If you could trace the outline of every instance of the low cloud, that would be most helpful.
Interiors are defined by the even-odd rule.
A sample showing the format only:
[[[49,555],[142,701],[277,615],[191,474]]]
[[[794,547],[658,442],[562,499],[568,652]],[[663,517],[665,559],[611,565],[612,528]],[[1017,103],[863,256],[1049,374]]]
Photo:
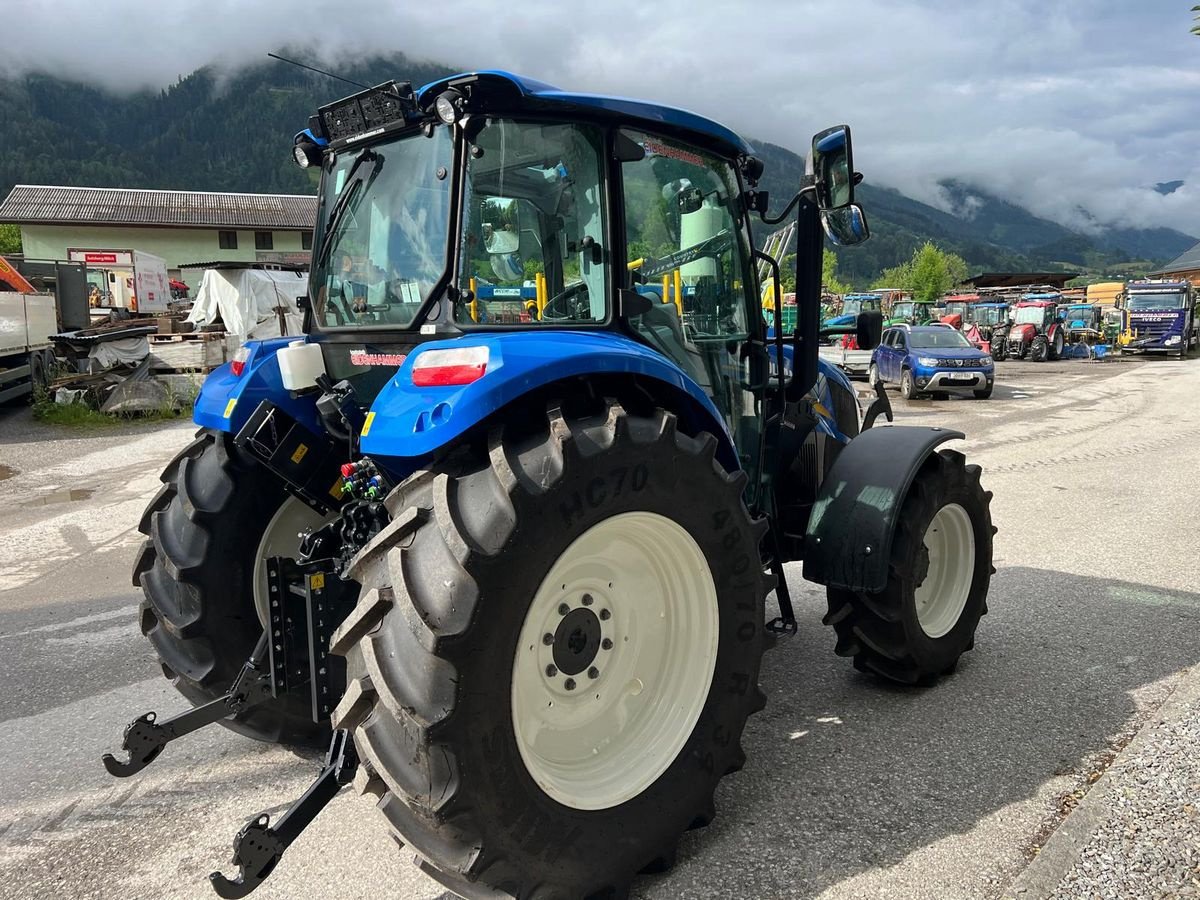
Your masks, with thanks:
[[[7,41],[0,71],[42,70],[123,91],[163,86],[207,63],[230,69],[263,60],[267,50],[304,45],[330,64],[377,52],[401,51],[411,57],[471,68],[509,68],[571,89],[647,97],[712,116],[749,135],[802,150],[813,130],[846,120],[854,126],[858,166],[871,180],[945,207],[944,179],[995,194],[1069,227],[1093,231],[1109,226],[1172,227],[1200,235],[1200,70],[1200,41],[1188,34],[1192,16],[1186,4],[1133,4],[1111,0],[1067,0],[1053,5],[1027,0],[1003,0],[977,5],[948,0],[869,0],[840,4],[770,0],[745,7],[666,0],[651,4],[624,0],[564,7],[560,0],[499,4],[492,0],[455,0],[398,7],[357,1],[295,0],[285,5],[206,0],[136,1],[59,0],[23,11],[19,41]],[[1185,185],[1165,197],[1153,185],[1177,178]],[[955,214],[973,215],[970,199]]]

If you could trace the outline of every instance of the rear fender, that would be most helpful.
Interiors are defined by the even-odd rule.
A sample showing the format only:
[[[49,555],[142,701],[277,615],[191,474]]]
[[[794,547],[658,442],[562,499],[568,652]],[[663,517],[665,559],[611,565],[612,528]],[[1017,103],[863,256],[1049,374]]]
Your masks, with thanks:
[[[886,587],[892,542],[905,496],[917,472],[941,443],[965,437],[961,432],[933,427],[894,426],[873,428],[862,433],[843,448],[820,487],[809,521],[805,538],[803,575],[807,580],[852,591],[879,592]]]
[[[396,474],[412,470],[417,461],[431,458],[479,424],[503,418],[503,409],[564,379],[594,376],[634,376],[670,390],[680,401],[675,413],[688,417],[689,428],[711,432],[718,441],[717,458],[729,471],[739,468],[737,453],[723,417],[705,391],[669,358],[635,341],[612,333],[555,331],[476,334],[450,340],[425,342],[412,352],[374,400],[362,433],[360,448]],[[413,385],[413,368],[424,352],[481,345],[489,349],[485,374],[471,384],[433,387]]]
[[[316,434],[325,433],[315,409],[315,393],[296,398],[283,386],[276,353],[298,338],[293,336],[246,342],[249,355],[241,375],[234,375],[231,362],[222,365],[207,376],[195,404],[193,418],[197,425],[219,431],[237,433],[262,400],[270,400]]]

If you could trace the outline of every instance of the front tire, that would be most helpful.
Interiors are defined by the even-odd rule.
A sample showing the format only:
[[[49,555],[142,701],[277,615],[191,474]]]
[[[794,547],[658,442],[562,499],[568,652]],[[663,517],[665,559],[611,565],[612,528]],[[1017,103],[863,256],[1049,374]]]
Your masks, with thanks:
[[[835,653],[852,658],[856,668],[904,684],[928,684],[953,670],[962,654],[973,647],[977,625],[987,610],[986,598],[992,571],[992,527],[989,509],[991,494],[982,490],[978,465],[966,465],[962,453],[945,449],[930,457],[911,485],[900,514],[892,545],[888,581],[883,593],[873,594],[829,588],[827,592],[829,610],[823,621],[834,627],[838,637]]]
[[[900,394],[905,400],[914,399],[918,396],[912,374],[911,370],[906,368],[901,372],[900,387]]]
[[[1045,362],[1049,354],[1049,343],[1045,335],[1039,334],[1032,339],[1029,346],[1029,356],[1032,362]]]
[[[167,466],[161,477],[163,485],[141,518],[139,529],[146,537],[134,567],[133,583],[145,593],[140,609],[140,627],[157,652],[164,674],[193,705],[200,705],[224,695],[252,651],[263,629],[256,606],[255,580],[260,574],[258,554],[271,525],[292,502],[274,477],[239,457],[228,434],[204,430]],[[220,723],[241,734],[264,741],[315,747],[328,742],[328,727],[312,721],[307,692],[295,692],[252,708],[235,718]],[[270,552],[295,556],[295,538],[289,553],[280,545]]]
[[[761,570],[758,544],[766,523],[751,521],[742,499],[745,476],[728,474],[714,459],[715,439],[678,434],[672,415],[632,416],[613,402],[600,414],[567,419],[556,408],[539,428],[496,430],[488,441],[410,478],[388,498],[394,521],[362,552],[352,572],[364,588],[358,605],[334,636],[333,651],[347,656],[350,686],[334,717],[338,727],[352,728],[367,776],[362,788],[380,794],[380,807],[399,838],[416,851],[427,874],[462,896],[623,896],[638,871],[669,868],[681,833],[712,818],[715,785],[745,761],[739,742],[746,719],[766,703],[756,680],[765,643],[764,598],[771,585]]]

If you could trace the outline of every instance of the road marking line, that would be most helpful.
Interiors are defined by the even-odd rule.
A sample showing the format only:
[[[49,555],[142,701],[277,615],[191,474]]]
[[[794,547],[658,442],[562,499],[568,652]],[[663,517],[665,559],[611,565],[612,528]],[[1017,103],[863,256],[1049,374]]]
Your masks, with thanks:
[[[60,632],[67,629],[120,618],[124,618],[132,622],[136,619],[138,607],[132,606],[104,613],[80,617],[64,623],[42,626],[9,634],[0,634],[0,639],[12,638],[50,632]]]

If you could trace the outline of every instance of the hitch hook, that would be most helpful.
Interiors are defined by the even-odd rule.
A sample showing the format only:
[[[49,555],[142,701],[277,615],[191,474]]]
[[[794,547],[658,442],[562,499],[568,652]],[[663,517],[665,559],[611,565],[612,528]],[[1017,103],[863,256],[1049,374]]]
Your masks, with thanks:
[[[125,727],[121,748],[129,753],[129,760],[123,762],[110,753],[104,754],[101,759],[107,771],[115,777],[127,777],[141,771],[158,757],[169,742],[217,721],[230,717],[272,698],[271,673],[263,671],[268,652],[267,634],[264,632],[250,658],[243,666],[226,695],[159,722],[155,712],[145,713]]]
[[[272,827],[268,814],[261,813],[247,823],[234,838],[232,863],[240,869],[236,878],[231,879],[219,872],[212,872],[209,877],[215,892],[226,900],[238,900],[245,897],[261,884],[273,871],[284,853],[341,789],[353,779],[359,760],[353,740],[348,730],[334,730],[324,764],[317,777],[303,795],[292,804]]]

